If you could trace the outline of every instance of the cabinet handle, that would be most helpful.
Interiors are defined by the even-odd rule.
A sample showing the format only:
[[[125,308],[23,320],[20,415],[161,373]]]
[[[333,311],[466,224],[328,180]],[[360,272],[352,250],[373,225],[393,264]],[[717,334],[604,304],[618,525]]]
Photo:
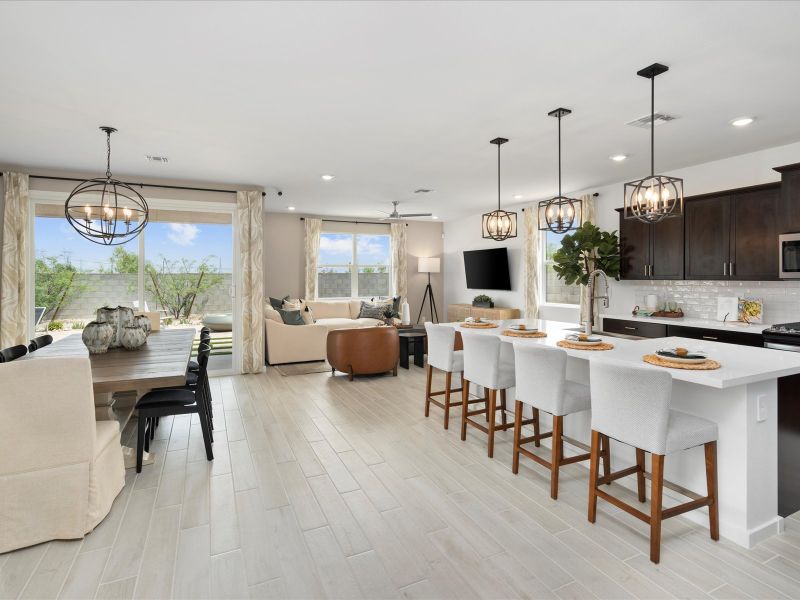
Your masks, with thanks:
[[[727,276],[727,269],[728,263],[724,262],[723,265],[723,276]]]
[[[626,330],[635,331],[639,329],[636,327],[624,326],[624,329]]]
[[[718,337],[712,336],[705,336],[705,335],[701,338],[704,339],[708,340],[717,341],[718,339]]]
[[[650,275],[652,278],[653,274],[653,266],[651,263],[650,268]]]
[[[731,277],[734,276],[734,268],[735,264],[734,262],[730,262],[729,265],[729,274]]]
[[[646,263],[644,266],[644,276],[647,277],[648,275],[648,266]]]

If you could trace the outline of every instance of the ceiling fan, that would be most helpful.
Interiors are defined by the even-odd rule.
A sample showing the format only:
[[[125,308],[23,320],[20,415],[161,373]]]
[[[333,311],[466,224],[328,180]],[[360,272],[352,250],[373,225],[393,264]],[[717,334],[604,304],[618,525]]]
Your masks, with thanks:
[[[400,201],[392,201],[393,209],[391,213],[384,213],[389,215],[380,220],[387,221],[396,221],[401,220],[405,218],[418,217],[427,217],[432,216],[432,213],[412,213],[402,214],[398,213],[397,207]]]

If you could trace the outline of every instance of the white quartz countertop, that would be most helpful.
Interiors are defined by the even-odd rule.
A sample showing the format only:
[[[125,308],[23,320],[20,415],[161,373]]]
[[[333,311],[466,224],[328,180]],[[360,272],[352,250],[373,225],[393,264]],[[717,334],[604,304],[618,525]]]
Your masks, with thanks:
[[[761,334],[763,330],[769,328],[772,324],[764,323],[744,325],[737,322],[736,324],[727,324],[720,321],[687,317],[679,318],[666,318],[638,316],[615,314],[600,314],[601,319],[606,318],[673,325],[721,330],[726,330],[745,333]]]
[[[726,388],[769,380],[800,373],[800,353],[677,337],[634,340],[601,335],[604,341],[612,343],[616,347],[607,351],[594,351],[565,349],[570,357],[591,361],[620,361],[657,370],[665,368],[645,363],[641,357],[664,348],[685,347],[691,350],[704,350],[710,358],[722,363],[720,369],[703,371],[697,370],[669,369],[673,379],[716,388]],[[513,320],[495,321],[500,327],[488,329],[463,328],[461,323],[447,323],[466,334],[495,335],[510,343],[521,344],[543,344],[554,346],[567,335],[581,329],[575,324],[554,321],[517,319]],[[549,335],[545,338],[534,338],[530,339],[502,336],[503,330],[516,323],[524,323],[530,328],[536,327]]]

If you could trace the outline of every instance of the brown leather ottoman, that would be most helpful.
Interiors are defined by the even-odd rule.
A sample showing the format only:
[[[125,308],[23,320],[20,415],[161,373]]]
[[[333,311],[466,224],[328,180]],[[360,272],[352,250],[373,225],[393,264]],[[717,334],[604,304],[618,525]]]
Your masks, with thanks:
[[[333,370],[348,373],[349,380],[353,380],[354,375],[367,374],[376,374],[390,371],[396,376],[399,357],[399,342],[398,331],[395,327],[385,326],[334,330],[329,332],[327,338],[327,359]]]

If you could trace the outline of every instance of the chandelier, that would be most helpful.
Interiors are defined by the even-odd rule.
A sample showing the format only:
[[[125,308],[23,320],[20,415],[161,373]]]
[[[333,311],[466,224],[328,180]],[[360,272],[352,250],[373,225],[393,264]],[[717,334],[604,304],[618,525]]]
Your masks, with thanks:
[[[506,138],[499,137],[490,141],[491,144],[497,145],[498,155],[498,208],[482,215],[482,237],[486,239],[492,239],[496,241],[502,241],[511,238],[517,237],[517,213],[503,210],[501,208],[501,203],[500,186],[501,182],[500,175],[500,149],[501,145],[508,142]]]
[[[624,184],[624,215],[626,219],[636,219],[649,224],[657,223],[665,218],[681,216],[683,209],[683,180],[676,177],[655,174],[654,163],[654,135],[655,121],[654,98],[654,83],[655,77],[667,71],[668,67],[658,63],[656,63],[638,71],[637,75],[651,80],[651,174],[647,177]]]
[[[105,177],[90,179],[82,182],[73,189],[65,203],[65,217],[73,228],[84,238],[95,243],[105,245],[121,245],[137,237],[148,223],[148,206],[144,197],[126,183],[112,178],[110,166],[111,148],[110,135],[118,130],[112,127],[102,126],[100,130],[105,131],[107,138],[107,166]]]
[[[539,202],[539,230],[544,231],[548,230],[558,234],[579,228],[582,223],[582,200],[562,196],[561,165],[561,118],[568,115],[573,111],[565,108],[558,108],[548,113],[549,116],[558,118],[558,195],[553,198]]]

